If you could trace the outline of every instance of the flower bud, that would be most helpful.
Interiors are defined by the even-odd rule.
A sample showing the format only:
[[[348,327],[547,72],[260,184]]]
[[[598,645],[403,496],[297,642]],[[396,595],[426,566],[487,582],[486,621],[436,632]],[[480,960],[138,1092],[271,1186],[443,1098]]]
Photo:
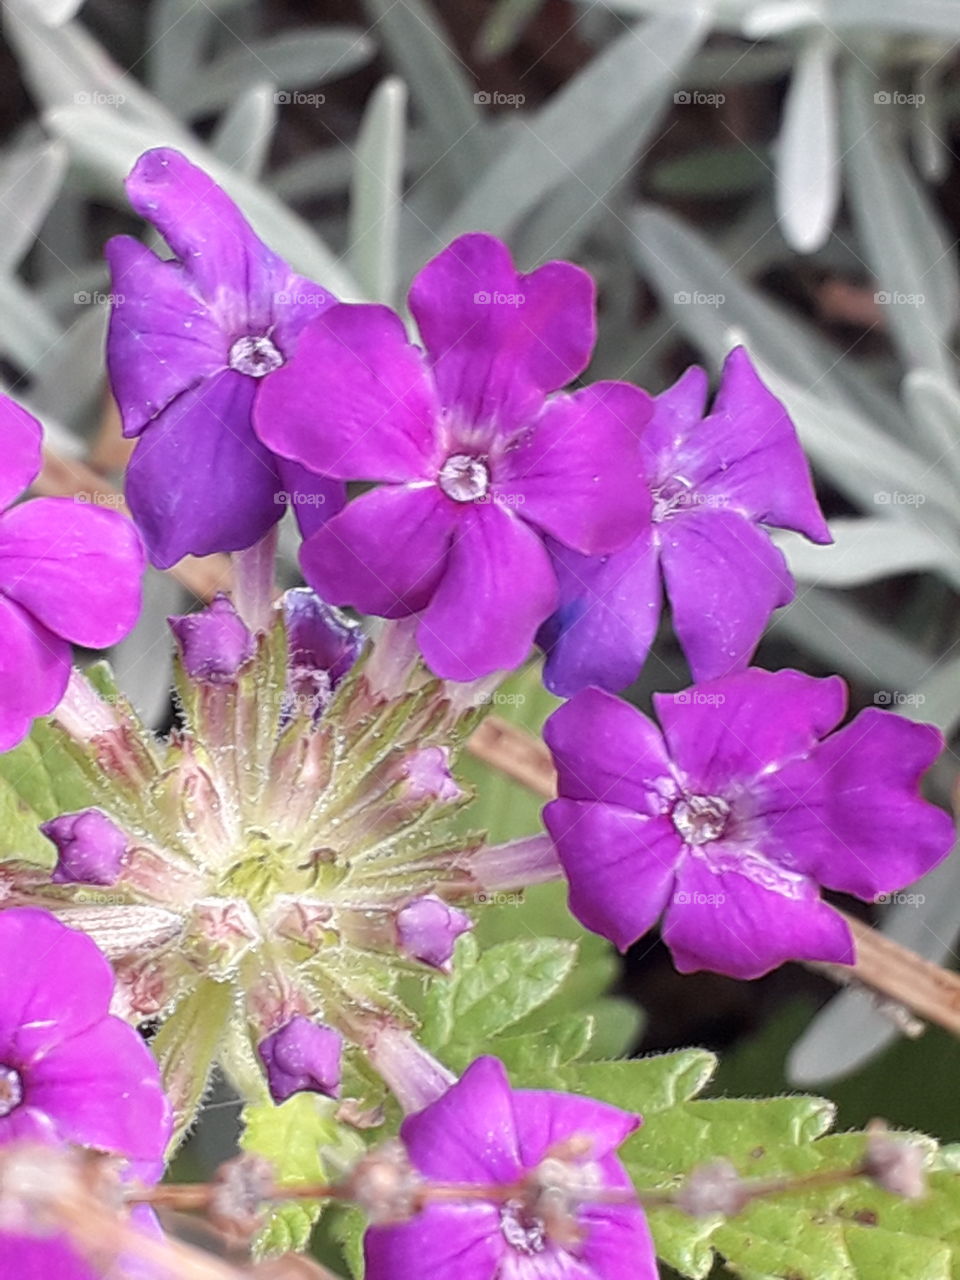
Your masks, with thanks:
[[[192,679],[205,683],[220,684],[234,681],[240,669],[253,657],[255,650],[255,639],[238,614],[229,598],[221,594],[216,597],[208,608],[194,614],[170,617],[168,621],[178,645],[186,672]]]
[[[473,922],[466,913],[450,906],[436,895],[428,895],[413,900],[399,911],[396,918],[398,940],[401,947],[410,957],[440,970],[448,971],[457,939],[473,928]]]
[[[328,691],[332,691],[351,668],[363,647],[364,637],[361,628],[339,611],[326,604],[308,588],[287,591],[282,600],[287,633],[291,683],[295,692],[305,692],[298,686],[305,681],[309,683],[322,673]]]
[[[444,747],[429,747],[413,751],[404,759],[400,767],[406,793],[413,800],[430,799],[442,802],[454,802],[464,794],[449,770],[449,750]]]
[[[123,858],[127,848],[127,838],[124,832],[100,810],[93,808],[62,815],[41,824],[40,829],[56,846],[59,859],[50,879],[56,883],[76,883],[103,886],[113,886],[120,876]]]
[[[334,1029],[298,1015],[263,1040],[258,1051],[266,1071],[271,1096],[276,1103],[281,1103],[294,1094],[303,1091],[320,1093],[328,1097],[336,1097],[339,1093],[341,1073],[342,1039]]]

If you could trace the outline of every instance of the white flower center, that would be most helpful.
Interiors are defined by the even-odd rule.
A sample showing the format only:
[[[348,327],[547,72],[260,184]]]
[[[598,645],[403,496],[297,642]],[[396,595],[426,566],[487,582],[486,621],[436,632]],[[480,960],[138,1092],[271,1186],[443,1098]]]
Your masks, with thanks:
[[[542,1252],[546,1247],[546,1234],[543,1222],[529,1214],[520,1201],[509,1201],[501,1207],[500,1219],[501,1231],[508,1244],[519,1252],[529,1256]]]
[[[270,337],[265,335],[255,336],[246,335],[236,340],[231,346],[228,359],[230,368],[251,377],[260,378],[274,371],[284,364],[284,358]]]
[[[22,1082],[19,1073],[13,1069],[0,1064],[0,1118],[7,1116],[21,1103],[23,1096]]]
[[[691,845],[701,845],[720,838],[724,832],[730,812],[729,805],[719,797],[695,795],[681,797],[673,807],[671,815],[675,828],[685,842]]]
[[[485,497],[490,487],[490,472],[484,461],[466,454],[457,454],[449,457],[440,471],[438,479],[441,490],[454,501],[464,503],[476,501]]]

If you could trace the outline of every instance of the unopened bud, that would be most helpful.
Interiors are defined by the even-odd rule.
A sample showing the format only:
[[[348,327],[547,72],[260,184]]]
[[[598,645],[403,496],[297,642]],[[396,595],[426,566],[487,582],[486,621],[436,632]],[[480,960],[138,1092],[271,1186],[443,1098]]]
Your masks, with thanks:
[[[234,682],[240,669],[254,656],[256,641],[227,596],[218,595],[206,609],[194,614],[170,617],[168,621],[178,645],[186,672],[193,679],[202,683],[220,684]]]
[[[51,876],[53,883],[76,883],[103,886],[113,886],[119,877],[128,842],[125,833],[100,809],[92,808],[62,815],[41,824],[40,830],[58,849],[58,862]]]

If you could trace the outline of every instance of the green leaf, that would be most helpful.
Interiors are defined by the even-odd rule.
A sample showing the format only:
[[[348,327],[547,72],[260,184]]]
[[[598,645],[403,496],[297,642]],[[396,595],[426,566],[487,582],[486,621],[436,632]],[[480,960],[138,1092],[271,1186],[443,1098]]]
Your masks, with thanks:
[[[298,1093],[279,1106],[269,1103],[247,1106],[241,1115],[244,1128],[240,1143],[243,1150],[263,1156],[274,1165],[278,1182],[285,1186],[320,1184],[334,1178],[363,1153],[364,1144],[357,1134],[339,1123],[336,1118],[337,1102],[311,1093]],[[318,1200],[280,1206],[272,1212],[256,1243],[257,1256],[274,1256],[288,1251],[303,1252],[308,1244],[313,1227],[325,1204]]]
[[[573,966],[577,951],[576,945],[563,940],[543,938],[519,939],[492,947],[479,955],[475,939],[468,935],[459,942],[454,972],[447,981],[434,981],[427,994],[423,1017],[422,1040],[430,1050],[436,1052],[453,1043],[482,1044],[545,1002],[562,984]]]
[[[233,1006],[233,990],[230,984],[203,979],[179,1004],[154,1037],[152,1048],[159,1064],[164,1086],[174,1111],[174,1129],[169,1148],[170,1153],[176,1150],[197,1115]]]

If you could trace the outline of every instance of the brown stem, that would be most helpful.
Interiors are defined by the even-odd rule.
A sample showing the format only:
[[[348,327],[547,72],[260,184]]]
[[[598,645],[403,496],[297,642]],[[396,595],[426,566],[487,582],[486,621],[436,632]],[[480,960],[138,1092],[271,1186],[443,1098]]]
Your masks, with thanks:
[[[960,1035],[960,976],[929,961],[855,918],[843,913],[857,943],[854,965],[811,965],[842,985],[857,983],[926,1021],[934,1023],[956,1035]],[[541,740],[495,715],[489,715],[470,738],[468,748],[473,755],[546,799],[556,795],[556,775],[549,752]]]

